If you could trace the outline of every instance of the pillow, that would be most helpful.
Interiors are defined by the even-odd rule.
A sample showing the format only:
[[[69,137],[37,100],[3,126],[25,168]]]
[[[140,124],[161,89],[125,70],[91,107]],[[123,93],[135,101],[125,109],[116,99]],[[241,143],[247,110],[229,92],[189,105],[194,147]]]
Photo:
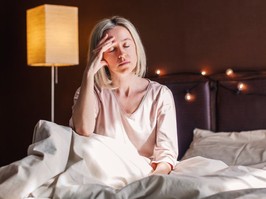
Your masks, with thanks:
[[[266,161],[266,130],[240,131],[242,132],[218,132],[216,133],[208,130],[204,130],[196,128],[193,133],[194,133],[193,140],[189,148],[186,152],[182,160],[197,156],[201,156],[207,158],[220,160],[224,162],[228,165],[242,165],[249,166],[258,164],[262,162]]]

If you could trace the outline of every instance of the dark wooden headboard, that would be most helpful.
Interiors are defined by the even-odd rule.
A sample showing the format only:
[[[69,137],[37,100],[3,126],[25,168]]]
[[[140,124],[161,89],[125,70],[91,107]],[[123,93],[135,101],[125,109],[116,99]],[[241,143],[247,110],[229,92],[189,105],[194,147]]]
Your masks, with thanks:
[[[229,76],[225,74],[217,74],[209,76],[204,76],[200,74],[178,74],[153,78],[152,79],[161,83],[167,86],[171,89],[175,100],[178,132],[179,154],[179,160],[183,156],[192,141],[194,128],[208,129],[216,132],[223,131],[239,131],[261,129],[266,129],[266,72],[254,72],[239,72]],[[187,93],[190,93],[191,100],[184,99]]]

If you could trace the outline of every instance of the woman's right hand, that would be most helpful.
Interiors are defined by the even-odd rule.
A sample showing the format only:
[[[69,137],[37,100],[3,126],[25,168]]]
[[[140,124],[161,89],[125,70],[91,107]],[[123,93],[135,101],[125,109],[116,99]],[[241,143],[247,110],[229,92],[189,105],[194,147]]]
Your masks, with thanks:
[[[91,59],[91,62],[89,67],[93,70],[93,74],[96,74],[100,68],[101,68],[108,65],[104,59],[103,58],[103,53],[107,51],[109,49],[114,46],[114,42],[113,42],[115,38],[113,37],[108,37],[108,34],[106,34],[100,41],[96,48],[92,51],[93,55]]]

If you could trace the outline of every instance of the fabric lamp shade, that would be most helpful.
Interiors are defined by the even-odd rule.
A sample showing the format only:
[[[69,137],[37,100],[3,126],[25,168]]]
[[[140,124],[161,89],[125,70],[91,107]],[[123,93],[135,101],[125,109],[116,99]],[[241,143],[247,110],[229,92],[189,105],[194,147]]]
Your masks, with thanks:
[[[31,66],[56,66],[54,67],[77,65],[79,64],[78,39],[78,8],[73,6],[51,5],[46,4],[27,10],[27,64]]]

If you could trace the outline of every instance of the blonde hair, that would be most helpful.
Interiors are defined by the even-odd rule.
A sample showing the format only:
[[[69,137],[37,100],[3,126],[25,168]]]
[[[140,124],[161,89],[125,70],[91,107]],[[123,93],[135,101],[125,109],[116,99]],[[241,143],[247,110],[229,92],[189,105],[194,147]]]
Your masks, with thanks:
[[[93,51],[103,37],[105,32],[117,26],[121,26],[127,29],[130,33],[133,39],[136,46],[137,59],[137,63],[135,69],[135,73],[137,76],[144,77],[146,72],[146,56],[144,48],[139,35],[136,28],[134,26],[130,21],[122,17],[117,16],[113,16],[113,17],[105,19],[104,19],[97,24],[96,24],[91,33],[90,38],[89,48],[88,55],[88,63],[89,65],[92,61],[93,57]],[[101,88],[103,87],[112,88],[112,81],[110,73],[108,68],[106,67],[102,67],[95,75],[95,82],[98,87]]]

